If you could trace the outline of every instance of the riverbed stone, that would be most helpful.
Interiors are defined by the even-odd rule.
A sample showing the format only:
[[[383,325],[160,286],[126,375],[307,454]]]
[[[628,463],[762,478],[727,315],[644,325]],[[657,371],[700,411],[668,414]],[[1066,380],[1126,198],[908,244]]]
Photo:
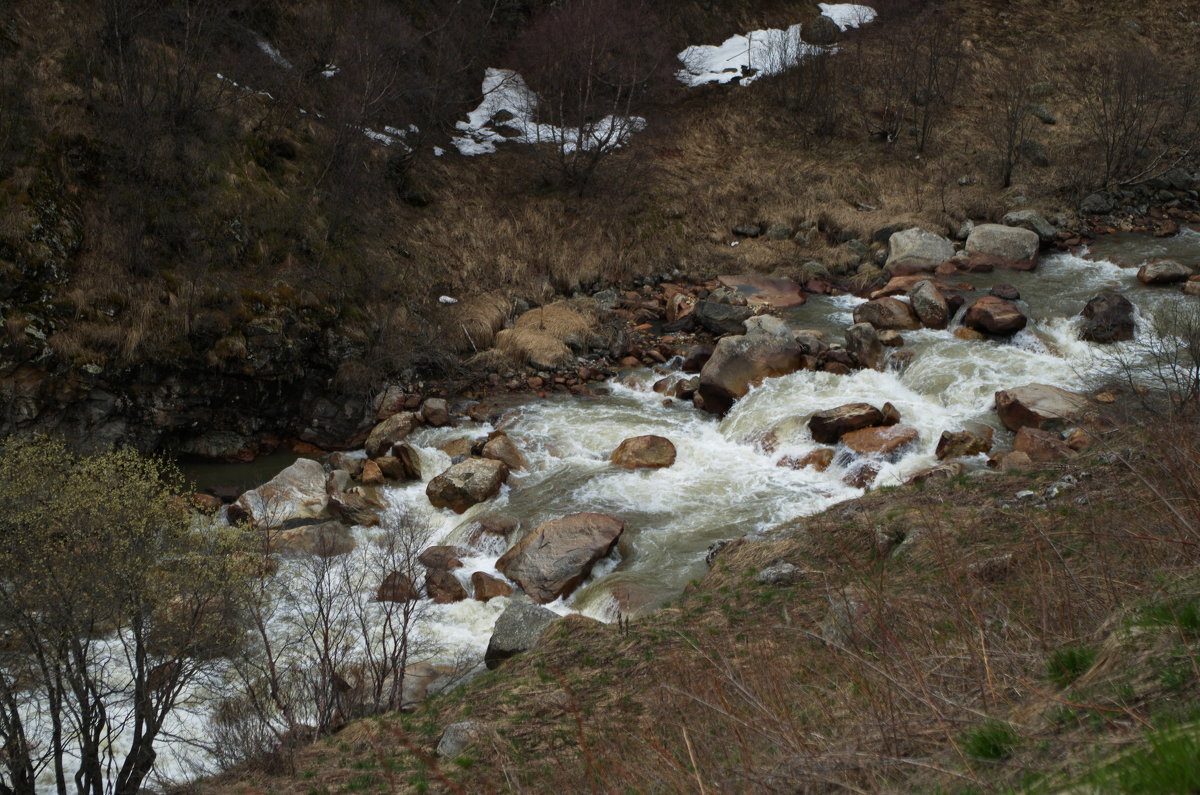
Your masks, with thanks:
[[[475,600],[486,602],[495,597],[508,597],[512,595],[513,589],[509,584],[498,578],[484,572],[477,571],[470,576]]]
[[[1090,403],[1085,397],[1054,386],[1036,383],[996,392],[995,397],[996,410],[1004,426],[1014,432],[1025,426],[1044,429],[1061,427],[1070,423],[1077,423],[1089,413]]]
[[[329,497],[326,488],[326,474],[321,464],[315,460],[300,458],[265,484],[242,494],[231,507],[258,529],[272,529],[285,527],[302,522],[309,522],[327,517]]]
[[[515,582],[537,603],[544,604],[571,593],[587,576],[596,562],[611,552],[625,529],[624,522],[611,516],[595,513],[577,513],[546,522],[524,537],[497,561],[496,569]]]
[[[468,459],[451,467],[430,481],[426,490],[427,495],[434,507],[451,509],[457,513],[462,513],[472,506],[495,496],[509,476],[508,467],[502,462],[489,459]]]
[[[1002,223],[1006,226],[1026,229],[1035,233],[1042,244],[1049,244],[1055,241],[1058,230],[1046,218],[1036,211],[1026,209],[1014,211],[1005,214],[1002,219]]]
[[[886,270],[893,274],[900,275],[917,272],[931,272],[954,255],[954,247],[951,241],[939,235],[917,228],[913,228],[891,234],[888,243],[889,254],[885,266]]]
[[[1151,285],[1173,284],[1186,281],[1194,272],[1192,268],[1173,260],[1161,260],[1140,266],[1136,277],[1144,284]]]
[[[963,326],[984,333],[996,335],[1011,335],[1024,328],[1029,322],[1013,302],[991,296],[985,296],[975,301],[967,310],[963,317]]]
[[[891,460],[902,450],[916,441],[918,437],[918,430],[911,425],[898,424],[889,426],[866,428],[850,432],[841,437],[841,443],[859,455],[879,456]]]
[[[495,669],[504,660],[514,655],[534,648],[549,626],[561,617],[544,607],[515,601],[507,605],[495,623],[484,658],[486,666],[490,669]]]
[[[714,335],[726,334],[735,335],[745,334],[745,322],[753,316],[753,310],[747,306],[738,306],[706,300],[698,302],[692,313],[698,323]]]
[[[366,453],[369,458],[375,458],[385,455],[395,443],[402,441],[422,423],[420,416],[414,412],[400,412],[376,425],[369,434],[365,444]]]
[[[936,448],[936,457],[940,460],[973,456],[988,453],[992,447],[993,439],[992,429],[985,426],[983,432],[977,433],[970,430],[964,430],[956,432],[943,431]]]
[[[982,224],[973,228],[967,241],[965,250],[968,256],[968,261],[976,267],[983,264],[1015,270],[1031,270],[1036,266],[1041,241],[1037,233],[1025,228],[995,224]]]
[[[427,594],[435,604],[448,604],[468,599],[468,594],[454,574],[444,569],[430,568],[426,571],[425,584]]]
[[[520,470],[525,468],[526,464],[524,457],[515,443],[504,431],[494,431],[489,437],[482,450],[482,457],[503,462],[511,470]]]
[[[1114,292],[1106,291],[1088,301],[1081,313],[1084,320],[1080,330],[1080,339],[1100,343],[1110,343],[1132,339],[1135,333],[1134,306],[1126,297]]]
[[[330,558],[348,554],[356,548],[357,543],[349,527],[334,521],[281,530],[271,536],[271,550],[286,555],[310,555],[325,558]]]
[[[448,571],[460,568],[464,565],[460,558],[470,554],[468,550],[452,545],[435,545],[427,548],[418,555],[417,561],[428,568]]]
[[[869,323],[877,329],[906,330],[916,330],[921,328],[921,322],[911,305],[893,297],[882,297],[859,305],[854,309],[853,316],[855,323]]]
[[[885,356],[880,335],[871,323],[857,323],[847,328],[845,334],[846,349],[855,357],[860,366],[881,371],[884,365]]]
[[[376,591],[375,602],[399,602],[414,601],[420,599],[420,593],[408,575],[394,570],[386,576]]]
[[[808,425],[814,440],[823,444],[834,444],[847,433],[874,426],[879,426],[883,421],[882,411],[866,402],[848,404],[815,413],[809,420]]]
[[[723,416],[736,400],[746,395],[750,387],[767,378],[786,375],[801,369],[806,361],[803,348],[793,335],[781,336],[756,329],[756,333],[725,337],[719,341],[710,357],[701,369],[698,395],[702,400],[704,410]]]
[[[951,313],[946,300],[932,281],[922,281],[915,286],[909,294],[912,308],[923,325],[932,329],[945,329],[949,324]]]
[[[625,469],[656,469],[670,467],[676,460],[676,447],[668,438],[654,435],[644,435],[623,440],[609,458],[613,464]]]

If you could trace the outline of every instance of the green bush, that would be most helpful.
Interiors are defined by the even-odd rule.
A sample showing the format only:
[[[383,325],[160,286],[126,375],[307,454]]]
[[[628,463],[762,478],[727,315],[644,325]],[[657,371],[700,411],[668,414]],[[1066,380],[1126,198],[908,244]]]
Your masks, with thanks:
[[[976,759],[992,761],[1000,761],[1010,758],[1020,738],[1009,724],[1000,721],[991,720],[965,733],[962,738],[963,749],[966,754]]]
[[[1071,684],[1091,667],[1095,659],[1097,652],[1095,648],[1089,646],[1077,645],[1062,648],[1052,653],[1047,662],[1047,677],[1056,686],[1062,688]]]

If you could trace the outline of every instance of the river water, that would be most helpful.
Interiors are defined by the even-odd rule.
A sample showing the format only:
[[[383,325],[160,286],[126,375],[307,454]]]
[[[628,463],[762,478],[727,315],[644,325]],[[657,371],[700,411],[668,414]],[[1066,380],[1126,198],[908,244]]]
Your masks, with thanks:
[[[610,621],[621,611],[649,610],[678,594],[688,581],[703,574],[705,552],[714,541],[749,535],[768,537],[779,523],[818,512],[863,492],[842,482],[847,468],[837,461],[826,472],[777,466],[781,457],[802,455],[815,447],[805,423],[813,412],[851,402],[893,403],[920,438],[900,460],[883,465],[875,485],[894,485],[936,461],[934,451],[941,432],[980,422],[996,429],[997,449],[1010,446],[1012,435],[1003,429],[992,408],[995,391],[1037,381],[1079,391],[1092,383],[1115,348],[1078,341],[1079,311],[1103,288],[1119,290],[1137,305],[1140,339],[1163,307],[1197,299],[1182,295],[1177,287],[1148,288],[1136,281],[1136,264],[1156,256],[1173,256],[1192,263],[1200,259],[1200,233],[1189,230],[1166,242],[1142,237],[1104,240],[1088,258],[1064,253],[1046,257],[1035,271],[960,275],[950,280],[975,284],[978,296],[1000,281],[1017,287],[1030,326],[1007,341],[963,341],[947,331],[904,332],[905,349],[914,352],[911,364],[903,370],[861,371],[845,376],[805,371],[767,381],[734,406],[722,419],[677,402],[668,406],[651,387],[669,369],[628,371],[610,383],[608,395],[536,398],[510,409],[496,424],[512,437],[528,460],[495,498],[460,515],[430,506],[423,481],[386,487],[386,524],[403,516],[419,519],[431,529],[431,543],[465,544],[480,518],[504,514],[528,530],[551,518],[582,511],[609,513],[624,520],[628,529],[617,554],[597,565],[588,581],[567,599],[548,606],[559,613],[577,612]],[[481,658],[495,621],[509,599],[431,606],[423,632],[438,645],[432,662]],[[652,433],[670,438],[679,451],[673,467],[653,471],[627,471],[610,465],[608,456],[624,438]],[[480,438],[495,427],[469,422],[454,428],[421,428],[407,439],[418,450],[425,481],[449,467],[451,458],[438,447],[460,437]],[[823,328],[837,342],[861,298],[814,297],[785,317],[794,328]],[[505,543],[494,538],[470,549],[456,573],[470,594],[470,575],[478,570],[500,577],[494,565]],[[354,556],[368,555],[374,530],[355,528],[361,543]],[[293,577],[297,564],[284,562],[277,577]],[[170,749],[164,749],[165,773],[175,767]],[[367,583],[359,597],[369,602],[376,583]],[[202,722],[192,718],[191,729],[202,730]],[[983,455],[969,464],[983,469]]]

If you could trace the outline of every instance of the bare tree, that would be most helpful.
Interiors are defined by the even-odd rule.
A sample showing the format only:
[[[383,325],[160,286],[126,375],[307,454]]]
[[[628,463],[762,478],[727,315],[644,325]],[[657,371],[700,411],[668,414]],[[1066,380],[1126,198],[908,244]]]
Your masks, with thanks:
[[[545,162],[564,184],[582,193],[601,166],[630,141],[631,137],[646,124],[641,115],[654,102],[664,85],[667,48],[659,38],[660,25],[644,0],[580,0],[544,11],[518,39],[514,46],[514,60],[532,92],[528,113],[539,123],[533,131]]]
[[[984,122],[985,133],[992,143],[996,155],[1003,188],[1011,186],[1013,172],[1036,119],[1031,112],[1032,97],[1030,93],[1031,75],[1014,52],[1001,57],[1001,62],[992,74],[990,80],[994,98],[993,111]]]

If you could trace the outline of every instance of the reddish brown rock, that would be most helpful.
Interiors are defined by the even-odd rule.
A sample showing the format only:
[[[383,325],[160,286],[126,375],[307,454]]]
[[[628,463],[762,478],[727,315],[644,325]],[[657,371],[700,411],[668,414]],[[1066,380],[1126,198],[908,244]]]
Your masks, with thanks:
[[[467,554],[466,550],[450,545],[438,545],[429,547],[420,553],[418,560],[421,564],[431,569],[439,569],[449,571],[463,566],[460,556]]]
[[[854,323],[869,323],[877,329],[906,330],[916,330],[921,328],[921,322],[911,305],[893,297],[886,297],[869,301],[856,307],[853,313]]]
[[[951,315],[949,306],[942,294],[931,281],[923,281],[916,285],[909,295],[912,308],[923,325],[933,329],[944,329],[948,326]]]
[[[859,455],[881,456],[885,458],[895,457],[902,449],[917,441],[918,433],[915,427],[900,424],[892,426],[866,428],[845,434],[841,439],[842,443]]]
[[[808,424],[814,440],[823,444],[834,444],[845,434],[861,429],[882,424],[884,416],[880,410],[866,403],[852,403],[816,413],[809,419]]]
[[[984,333],[998,335],[1011,335],[1027,326],[1028,320],[1012,302],[992,296],[986,296],[977,300],[967,309],[962,322],[965,327]]]
[[[427,569],[425,581],[426,590],[430,598],[437,604],[448,604],[464,600],[469,597],[462,585],[454,575],[448,571],[440,569]]]
[[[1024,453],[1034,462],[1044,462],[1057,460],[1073,456],[1075,452],[1058,435],[1045,430],[1029,427],[1022,427],[1017,433],[1014,443],[1014,451]]]
[[[951,462],[932,466],[920,470],[912,475],[906,480],[906,484],[915,484],[950,480],[962,474],[965,468],[961,462]]]
[[[625,439],[611,455],[610,459],[613,464],[626,469],[657,469],[671,466],[676,460],[676,448],[670,440],[660,436],[646,435]]]
[[[978,434],[968,430],[956,432],[944,431],[939,439],[936,450],[936,455],[939,460],[944,460],[950,458],[968,457],[989,452],[992,445],[992,432],[990,427],[983,432]]]
[[[421,424],[421,418],[414,412],[401,412],[385,420],[374,427],[368,436],[365,446],[368,457],[376,458],[386,454],[394,444],[401,441]]]
[[[834,450],[830,448],[818,448],[797,459],[789,456],[783,458],[778,462],[777,466],[795,469],[812,468],[820,473],[826,471],[833,461],[834,455]]]
[[[500,579],[483,572],[474,572],[471,577],[471,581],[475,599],[484,602],[496,597],[508,597],[512,595],[513,591],[512,587]]]
[[[402,602],[420,599],[420,594],[408,576],[400,572],[394,571],[387,575],[377,590],[375,601],[380,602]]]
[[[1023,427],[1046,428],[1077,422],[1088,415],[1090,404],[1085,397],[1057,387],[1041,384],[1031,384],[1008,390],[998,391],[995,396],[996,410],[1006,428],[1015,432]]]
[[[442,427],[450,423],[449,403],[444,399],[438,398],[428,398],[423,403],[420,410],[421,417],[425,423],[433,427]]]
[[[383,486],[387,481],[378,463],[373,460],[369,460],[364,465],[360,478],[361,482],[365,485],[370,486]]]
[[[508,467],[501,462],[488,459],[469,459],[454,465],[430,481],[426,490],[427,495],[434,507],[451,509],[457,513],[462,513],[472,506],[496,495],[508,477]]]
[[[526,464],[524,457],[516,445],[504,431],[494,431],[489,437],[482,450],[482,457],[503,462],[511,470],[519,470],[524,468]]]

